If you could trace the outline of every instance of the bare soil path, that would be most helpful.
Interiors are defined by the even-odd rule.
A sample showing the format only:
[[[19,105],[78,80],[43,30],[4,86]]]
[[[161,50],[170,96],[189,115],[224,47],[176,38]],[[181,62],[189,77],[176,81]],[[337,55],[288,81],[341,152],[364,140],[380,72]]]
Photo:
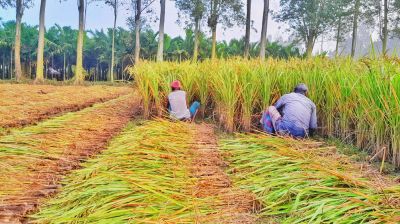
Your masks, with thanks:
[[[97,103],[105,102],[109,100],[114,99],[122,95],[126,95],[133,92],[132,88],[124,87],[102,86],[65,86],[43,85],[13,84],[0,84],[0,128],[6,128],[21,127],[33,124],[58,115],[68,112],[74,112],[92,106]]]
[[[40,200],[53,194],[57,191],[60,179],[72,170],[78,168],[80,163],[105,148],[109,140],[122,129],[125,125],[139,109],[139,103],[135,94],[131,94],[100,104],[96,104],[92,107],[74,113],[70,113],[40,123],[36,126],[31,126],[13,131],[9,134],[0,137],[0,184],[0,223],[24,223],[26,215],[36,209]]]
[[[195,196],[201,198],[215,198],[214,203],[212,206],[217,212],[213,214],[210,214],[205,217],[200,218],[199,223],[228,223],[237,224],[235,223],[246,224],[255,223],[256,219],[255,213],[259,208],[260,204],[256,201],[256,197],[251,193],[235,188],[225,171],[228,165],[223,159],[223,156],[218,148],[218,141],[212,125],[200,124],[193,127],[195,130],[195,143],[192,150],[193,158],[192,174],[199,179],[194,191]]]

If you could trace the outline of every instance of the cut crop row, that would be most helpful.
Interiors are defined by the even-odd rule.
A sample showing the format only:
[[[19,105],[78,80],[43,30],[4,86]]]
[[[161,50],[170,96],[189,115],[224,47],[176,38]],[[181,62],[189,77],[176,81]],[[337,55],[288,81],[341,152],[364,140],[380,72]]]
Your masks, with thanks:
[[[40,85],[10,84],[0,84],[0,127],[18,127],[35,123],[44,119],[66,112],[76,111],[91,106],[96,103],[103,102],[116,98],[122,95],[126,95],[132,92],[132,88],[123,87],[101,86],[89,86],[85,87],[79,86],[62,86]]]
[[[168,122],[146,122],[146,124],[127,128],[123,133],[112,141],[108,148],[98,157],[90,160],[84,164],[84,168],[71,173],[63,182],[65,185],[59,195],[54,199],[49,200],[44,208],[34,216],[39,223],[72,223],[76,222],[91,223],[193,223],[210,211],[207,199],[199,199],[194,196],[193,187],[197,180],[191,176],[187,166],[192,162],[189,152],[193,135],[187,125],[177,123],[173,124]]]
[[[62,116],[50,119],[37,125],[13,130],[8,134],[0,137],[0,166],[1,170],[0,177],[0,222],[11,222],[17,220],[22,220],[27,213],[35,209],[40,199],[54,193],[58,187],[58,181],[69,171],[78,167],[81,161],[98,152],[104,148],[110,138],[121,130],[138,109],[137,97],[133,93],[101,104],[96,104],[92,107],[73,113],[68,113]]]
[[[85,164],[83,169],[73,172],[63,182],[65,186],[57,197],[49,200],[43,208],[36,214],[32,216],[34,222],[41,223],[157,223],[252,223],[251,207],[253,198],[243,191],[239,192],[232,188],[228,177],[223,171],[225,165],[218,151],[216,138],[212,126],[202,125],[193,125],[185,123],[157,120],[127,128],[122,134],[114,139],[106,150],[96,158],[90,160]]]
[[[221,140],[221,148],[226,151],[231,165],[230,169],[231,176],[236,186],[254,193],[262,204],[262,209],[259,214],[261,221],[267,223],[384,223],[400,223],[400,189],[395,182],[382,176],[364,166],[350,161],[347,157],[337,154],[333,149],[311,142],[303,142],[260,135],[240,135],[235,138]]]

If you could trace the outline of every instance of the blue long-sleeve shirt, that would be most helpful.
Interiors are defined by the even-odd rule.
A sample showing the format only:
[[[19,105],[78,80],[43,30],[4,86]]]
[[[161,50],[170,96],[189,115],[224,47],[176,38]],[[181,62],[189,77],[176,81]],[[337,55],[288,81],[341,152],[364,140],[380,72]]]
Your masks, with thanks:
[[[307,132],[311,129],[317,129],[317,116],[316,107],[314,103],[308,98],[304,95],[299,93],[291,93],[283,96],[278,100],[275,106],[282,114],[282,122],[289,124],[293,127],[293,126],[298,129],[301,129]]]

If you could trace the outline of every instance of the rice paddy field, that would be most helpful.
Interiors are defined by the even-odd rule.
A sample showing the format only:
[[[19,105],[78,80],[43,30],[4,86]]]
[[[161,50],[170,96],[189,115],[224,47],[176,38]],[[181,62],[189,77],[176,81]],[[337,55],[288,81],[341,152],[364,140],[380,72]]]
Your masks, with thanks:
[[[134,86],[53,86],[0,84],[1,93],[0,176],[0,223],[219,223],[400,223],[400,180],[398,176],[385,174],[371,162],[376,159],[384,167],[388,163],[397,168],[400,162],[399,134],[400,124],[400,91],[399,62],[393,59],[355,61],[344,59],[330,60],[316,58],[312,60],[291,59],[287,61],[269,60],[265,63],[238,59],[206,61],[197,64],[168,62],[160,63],[143,62],[130,71],[135,81]],[[257,131],[257,122],[262,109],[275,102],[283,93],[290,92],[297,82],[307,83],[310,89],[310,96],[318,106],[319,138],[301,140],[267,135]],[[168,120],[164,109],[170,81],[180,78],[190,100],[200,100],[202,105],[198,121],[191,123]],[[325,137],[333,137],[366,152],[356,157],[345,154],[337,146],[326,141]]]
[[[229,132],[240,131],[249,131],[256,125],[262,111],[284,94],[293,91],[294,86],[299,83],[306,83],[309,87],[309,97],[316,103],[318,120],[320,129],[319,134],[326,137],[336,137],[345,142],[353,144],[372,154],[390,161],[400,167],[400,62],[397,58],[389,59],[363,59],[359,61],[343,58],[333,60],[324,58],[279,60],[271,59],[264,63],[257,60],[247,60],[239,59],[205,61],[201,63],[194,64],[189,62],[183,63],[166,62],[162,63],[143,63],[130,70],[131,74],[135,77],[137,89],[142,96],[145,116],[162,111],[166,97],[170,90],[169,83],[173,80],[178,79],[182,81],[184,89],[188,92],[189,101],[198,100],[203,106],[203,114],[215,121],[225,130]]]

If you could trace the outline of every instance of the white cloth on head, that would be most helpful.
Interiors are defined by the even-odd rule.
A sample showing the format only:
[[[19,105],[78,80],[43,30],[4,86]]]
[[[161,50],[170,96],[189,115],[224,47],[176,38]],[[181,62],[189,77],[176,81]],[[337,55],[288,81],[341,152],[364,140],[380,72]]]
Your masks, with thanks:
[[[171,117],[179,120],[184,119],[190,119],[191,115],[186,102],[186,92],[181,90],[177,90],[172,92],[168,95],[168,98],[170,106],[170,115]]]

